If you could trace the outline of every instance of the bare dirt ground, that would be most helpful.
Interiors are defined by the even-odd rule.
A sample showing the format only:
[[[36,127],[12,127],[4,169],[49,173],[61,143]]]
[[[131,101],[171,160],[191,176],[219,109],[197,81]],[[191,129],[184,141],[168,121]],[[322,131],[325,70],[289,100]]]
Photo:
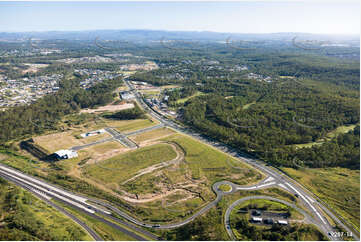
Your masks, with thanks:
[[[134,104],[132,103],[127,103],[123,104],[115,105],[110,104],[105,106],[100,107],[96,109],[84,109],[79,112],[81,113],[94,113],[98,112],[113,111],[117,111],[127,109],[133,108],[134,106]]]
[[[29,66],[29,68],[25,70],[22,71],[22,74],[31,73],[29,72],[34,73],[35,73],[39,71],[39,69],[47,67],[50,64],[37,64],[29,63],[31,64],[25,63],[23,64]]]
[[[133,149],[123,147],[119,149],[118,148],[107,151],[103,153],[97,153],[93,154],[89,160],[88,159],[87,164],[94,164],[101,161],[106,160],[110,158],[119,154],[124,153]]]
[[[8,156],[4,154],[2,154],[0,152],[0,161],[3,160],[5,160]]]

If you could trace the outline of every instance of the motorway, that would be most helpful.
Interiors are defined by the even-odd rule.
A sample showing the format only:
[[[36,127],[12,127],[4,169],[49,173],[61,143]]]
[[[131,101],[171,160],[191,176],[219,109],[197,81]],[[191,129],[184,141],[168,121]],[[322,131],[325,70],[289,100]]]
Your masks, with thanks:
[[[4,165],[0,163],[0,176],[28,190],[38,197],[40,197],[49,201],[53,199],[57,200],[98,220],[116,229],[137,240],[142,240],[140,241],[149,240],[146,238],[150,238],[153,240],[158,240],[158,238],[149,232],[133,225],[125,221],[113,217],[109,211],[86,202],[91,199],[70,192],[28,175]],[[103,218],[106,217],[124,225],[124,227]],[[84,227],[91,235],[95,233],[88,228]],[[131,229],[137,231],[139,233],[134,233]],[[103,217],[96,215],[97,213],[103,216]],[[145,236],[138,235],[143,233]],[[95,239],[99,239],[99,237],[94,237]],[[128,226],[129,229],[123,228]],[[76,218],[73,215],[72,218]]]
[[[353,231],[338,218],[324,205],[325,203],[312,197],[311,192],[310,192],[294,180],[258,159],[253,158],[245,154],[240,153],[233,148],[219,142],[213,141],[187,128],[185,128],[174,122],[162,116],[149,107],[143,100],[141,96],[126,79],[125,82],[129,89],[135,96],[138,103],[154,118],[165,125],[179,132],[190,136],[200,141],[216,148],[240,160],[245,162],[265,174],[267,179],[272,183],[271,186],[276,186],[282,189],[297,195],[299,199],[308,210],[315,215],[315,221],[317,226],[328,236],[330,240],[340,240],[340,238],[331,237],[330,232],[334,232],[336,231],[324,215],[324,213],[330,217],[341,227],[351,234],[356,241],[360,241],[357,235],[357,231]],[[262,189],[270,185],[260,184],[255,189]]]
[[[319,201],[310,194],[312,194],[295,181],[259,160],[246,156],[223,144],[208,139],[199,134],[181,126],[165,118],[158,114],[144,103],[139,93],[135,92],[137,101],[150,115],[161,123],[158,128],[166,126],[186,135],[188,135],[202,142],[212,146],[236,158],[241,162],[245,162],[263,173],[266,177],[257,184],[249,186],[240,186],[227,181],[217,182],[211,187],[216,194],[216,199],[204,206],[190,217],[180,222],[169,224],[153,224],[145,223],[120,210],[108,202],[75,194],[64,189],[28,175],[4,165],[0,163],[0,176],[21,186],[46,200],[54,199],[60,201],[121,231],[137,240],[147,240],[148,237],[154,240],[160,239],[151,233],[138,226],[156,229],[167,229],[180,227],[192,221],[199,216],[205,213],[219,202],[223,196],[241,190],[257,190],[272,187],[277,187],[297,195],[298,199],[307,210],[311,212],[312,218],[311,222],[317,226],[331,240],[339,240],[343,238],[332,237],[329,232],[335,232],[335,230],[326,218],[324,214],[329,216],[340,226],[344,228],[347,232],[351,232],[355,240],[359,240],[358,236],[352,231]],[[131,134],[123,135],[111,128],[106,131],[113,135],[112,139],[122,139]],[[221,191],[218,187],[222,184],[227,184],[231,186],[231,190],[227,192]],[[110,211],[122,217],[125,221],[114,217]],[[112,220],[122,224],[124,226],[120,226],[110,221]],[[126,83],[132,91],[132,88],[126,80]],[[146,128],[147,132],[153,127]],[[102,215],[102,217],[96,215],[96,213]],[[137,230],[137,233],[132,232]]]

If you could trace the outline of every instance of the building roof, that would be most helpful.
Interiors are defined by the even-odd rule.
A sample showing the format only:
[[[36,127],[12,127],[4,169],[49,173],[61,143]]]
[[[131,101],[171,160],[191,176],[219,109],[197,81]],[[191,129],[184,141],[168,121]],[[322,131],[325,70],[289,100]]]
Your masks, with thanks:
[[[262,219],[263,218],[253,217],[252,217],[252,220],[255,221],[260,221],[261,223]]]
[[[63,157],[65,155],[70,155],[77,152],[73,151],[74,150],[59,150],[55,152],[54,153],[61,157]]]
[[[289,223],[285,220],[278,220],[277,222],[280,224],[287,224]]]

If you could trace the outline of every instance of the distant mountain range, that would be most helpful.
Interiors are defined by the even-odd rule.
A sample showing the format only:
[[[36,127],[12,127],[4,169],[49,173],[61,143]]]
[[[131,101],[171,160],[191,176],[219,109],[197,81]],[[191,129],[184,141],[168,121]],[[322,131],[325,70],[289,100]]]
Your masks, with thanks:
[[[33,39],[55,39],[78,40],[90,40],[98,37],[103,40],[119,40],[142,41],[158,41],[162,38],[172,40],[186,40],[209,41],[224,41],[228,38],[235,40],[243,40],[247,41],[256,40],[290,40],[296,36],[315,40],[352,41],[359,41],[360,39],[359,35],[333,35],[302,33],[281,33],[259,34],[233,33],[224,33],[204,31],[173,31],[151,30],[96,30],[92,31],[58,31],[36,32],[0,32],[0,40],[19,40],[32,38]]]

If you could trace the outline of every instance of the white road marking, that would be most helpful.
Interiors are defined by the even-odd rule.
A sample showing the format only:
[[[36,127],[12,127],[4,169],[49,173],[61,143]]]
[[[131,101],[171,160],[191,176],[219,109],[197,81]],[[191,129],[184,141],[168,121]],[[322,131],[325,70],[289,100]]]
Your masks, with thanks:
[[[281,187],[284,188],[284,189],[289,191],[289,190],[286,186],[282,184],[277,184]]]
[[[31,188],[32,191],[42,197],[48,200],[51,200],[51,197],[47,196],[46,194],[35,189]]]
[[[52,191],[47,191],[46,188],[41,187],[31,183],[31,182],[28,181],[18,177],[16,175],[12,174],[8,174],[6,175],[14,178],[19,181],[26,184],[36,190],[38,190],[38,192],[36,193],[43,192],[44,192],[60,199],[82,209],[90,213],[95,213],[95,211],[84,206],[83,205],[73,201],[60,195],[56,193],[50,192]]]
[[[272,181],[275,179],[273,177],[269,177],[263,182],[267,182]]]
[[[325,225],[326,223],[326,222],[323,218],[319,213],[309,201],[309,200],[304,197],[300,192],[291,185],[288,183],[286,183],[289,187],[295,191],[302,199],[306,201],[306,202],[317,215],[322,221]]]
[[[269,183],[257,186],[255,187],[258,188],[259,188],[272,185],[276,184],[276,182],[271,182]]]
[[[277,183],[275,182],[271,182],[269,183],[256,186],[248,187],[238,187],[235,189],[240,190],[248,190],[257,189],[263,187],[273,185]]]
[[[21,173],[8,168],[3,166],[0,166],[0,170],[1,169],[16,176],[24,178],[29,180],[36,184],[41,185],[49,189],[56,191],[74,199],[79,201],[83,202],[87,201],[87,199],[70,193],[66,192],[55,187],[56,186],[51,186],[44,182],[42,182],[38,180],[27,176]]]

